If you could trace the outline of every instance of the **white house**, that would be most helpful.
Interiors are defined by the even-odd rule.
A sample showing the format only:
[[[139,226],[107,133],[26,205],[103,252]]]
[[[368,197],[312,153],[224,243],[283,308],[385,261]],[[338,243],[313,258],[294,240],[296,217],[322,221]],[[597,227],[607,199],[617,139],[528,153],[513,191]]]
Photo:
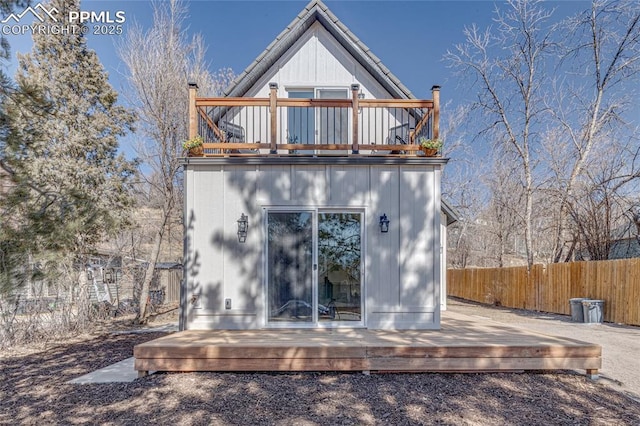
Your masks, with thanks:
[[[288,327],[364,327],[374,329],[438,329],[443,300],[446,224],[454,219],[452,210],[440,202],[440,179],[446,158],[424,156],[417,141],[438,138],[439,88],[434,86],[433,100],[418,100],[319,0],[313,0],[227,90],[225,98],[198,98],[195,86],[190,91],[190,133],[204,138],[204,156],[184,158],[185,200],[185,270],[181,294],[180,329],[246,329]]]

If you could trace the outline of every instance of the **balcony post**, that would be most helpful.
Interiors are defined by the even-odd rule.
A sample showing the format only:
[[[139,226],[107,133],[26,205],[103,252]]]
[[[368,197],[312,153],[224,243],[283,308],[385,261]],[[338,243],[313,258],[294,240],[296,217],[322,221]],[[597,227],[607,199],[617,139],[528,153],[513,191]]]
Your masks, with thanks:
[[[358,112],[359,108],[359,96],[360,84],[351,84],[352,96],[352,154],[359,154],[359,131],[358,133],[359,125],[359,116]]]
[[[269,103],[271,133],[270,138],[270,154],[277,154],[277,96],[278,84],[274,82],[269,83],[270,93],[270,105]]]
[[[439,104],[440,96],[440,86],[435,85],[432,87],[433,105],[434,105],[433,112],[433,116],[432,139],[439,139],[439,122],[440,108]]]
[[[188,138],[190,139],[194,138],[198,136],[198,121],[196,101],[198,86],[196,83],[190,82],[192,83],[188,83],[189,97],[189,117]]]

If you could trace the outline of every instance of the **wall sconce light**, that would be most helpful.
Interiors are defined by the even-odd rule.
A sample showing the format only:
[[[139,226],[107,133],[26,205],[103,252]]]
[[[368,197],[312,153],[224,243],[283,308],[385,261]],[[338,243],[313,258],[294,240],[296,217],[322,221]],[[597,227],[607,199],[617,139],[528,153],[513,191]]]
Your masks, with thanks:
[[[365,99],[365,95],[362,91],[362,89],[361,88],[358,94],[358,99],[361,100]],[[359,107],[358,110],[359,113],[363,112],[362,111],[362,107]]]
[[[238,240],[241,244],[246,242],[248,226],[248,217],[243,213],[242,213],[240,218],[237,222],[238,226],[237,236],[238,234]]]
[[[389,229],[389,220],[387,217],[386,213],[381,216],[380,215],[379,224],[381,233],[387,233]]]

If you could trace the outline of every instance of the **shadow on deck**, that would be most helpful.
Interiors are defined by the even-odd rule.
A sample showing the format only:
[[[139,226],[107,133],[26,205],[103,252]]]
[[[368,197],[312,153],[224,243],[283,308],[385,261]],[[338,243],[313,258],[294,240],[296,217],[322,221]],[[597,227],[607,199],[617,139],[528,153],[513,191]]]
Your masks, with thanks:
[[[401,330],[333,329],[193,330],[175,333],[134,347],[135,367],[141,377],[151,371],[351,371],[377,372],[484,372],[538,370],[586,370],[588,375],[595,377],[601,365],[601,347],[595,344],[523,330],[482,319],[451,312],[443,312],[442,330]]]

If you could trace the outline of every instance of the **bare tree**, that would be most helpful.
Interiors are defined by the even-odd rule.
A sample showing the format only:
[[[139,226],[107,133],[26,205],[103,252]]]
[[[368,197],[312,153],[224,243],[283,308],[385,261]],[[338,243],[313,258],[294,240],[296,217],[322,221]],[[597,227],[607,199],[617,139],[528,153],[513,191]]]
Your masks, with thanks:
[[[624,118],[637,98],[640,64],[640,8],[636,2],[625,0],[593,1],[589,9],[567,20],[553,24],[550,10],[545,10],[540,1],[510,0],[505,6],[496,8],[496,28],[482,32],[475,27],[465,29],[466,41],[447,54],[446,59],[478,92],[473,106],[484,115],[479,136],[492,139],[494,150],[505,156],[514,158],[512,179],[521,184],[525,202],[508,207],[521,212],[528,265],[543,257],[553,261],[571,259],[576,242],[585,237],[576,221],[589,208],[586,195],[595,196],[606,184],[609,198],[621,199],[638,173],[636,159],[637,141],[629,137],[635,133]],[[615,175],[602,176],[588,169],[592,161],[602,161],[595,155],[605,152],[604,148],[614,145],[617,149],[606,151],[615,157],[605,159],[606,164],[623,164]],[[493,218],[486,223],[500,223],[503,209],[493,209]],[[534,202],[543,205],[547,218],[533,210]],[[494,201],[500,197],[500,185],[491,185]]]
[[[482,192],[476,187],[484,170],[476,165],[477,153],[467,141],[467,128],[460,124],[468,122],[469,110],[468,106],[464,105],[451,109],[449,103],[442,107],[441,135],[445,143],[443,147],[443,156],[451,158],[443,174],[443,192],[442,197],[455,208],[459,215],[458,221],[448,227],[447,249],[448,251],[447,258],[449,265],[455,268],[463,268],[471,264],[475,264],[473,253],[476,249],[477,238],[475,238],[475,219],[482,203]]]
[[[640,205],[636,204],[629,208],[630,209],[626,212],[630,217],[633,224],[635,226],[636,240],[637,241],[639,246],[640,246]]]
[[[231,74],[227,69],[214,76],[209,73],[205,57],[204,43],[199,35],[188,41],[184,27],[187,10],[186,6],[178,0],[167,2],[153,2],[153,26],[145,31],[141,26],[133,26],[122,43],[118,47],[119,55],[127,67],[132,102],[140,118],[142,136],[138,144],[138,152],[143,160],[143,172],[153,198],[159,200],[161,216],[154,230],[154,240],[141,290],[138,320],[144,323],[148,317],[147,303],[150,285],[161,248],[169,224],[181,216],[182,183],[180,158],[183,152],[181,144],[187,137],[188,107],[188,82],[198,81],[204,94],[215,95],[220,86],[229,80]]]
[[[555,238],[554,261],[567,260],[572,256],[565,237],[569,210],[579,210],[579,207],[569,205],[569,201],[581,198],[574,196],[575,187],[582,176],[595,148],[622,139],[621,131],[625,130],[624,114],[632,103],[637,103],[638,87],[638,73],[640,69],[640,7],[636,1],[610,1],[594,0],[589,9],[561,24],[562,34],[568,34],[568,39],[561,47],[563,59],[559,66],[559,75],[566,76],[554,82],[556,91],[549,109],[559,126],[554,145],[563,147],[564,173],[559,173],[556,185],[559,201],[559,212]]]
[[[592,260],[602,260],[610,258],[616,239],[621,238],[630,231],[630,226],[628,213],[632,209],[640,187],[640,171],[638,163],[640,152],[636,139],[632,143],[634,147],[630,152],[628,143],[612,142],[605,144],[599,142],[598,157],[590,160],[586,163],[584,172],[578,179],[566,204],[571,220],[567,226],[577,237],[582,251],[581,255]]]
[[[538,1],[510,0],[504,10],[496,8],[497,31],[493,32],[489,29],[483,32],[474,26],[465,29],[466,42],[458,45],[444,56],[451,66],[468,77],[467,81],[478,88],[477,97],[474,106],[484,114],[486,126],[482,131],[486,136],[493,138],[495,148],[505,153],[510,153],[516,157],[525,196],[523,216],[527,263],[530,267],[533,263],[532,222],[536,141],[535,130],[545,109],[543,98],[543,83],[545,79],[546,61],[551,52],[551,31],[547,24],[551,13],[541,7]]]
[[[498,267],[505,267],[505,255],[513,250],[509,243],[515,239],[522,227],[523,217],[521,213],[523,212],[522,206],[525,202],[524,198],[523,185],[513,177],[519,175],[514,168],[514,162],[501,156],[494,160],[493,172],[486,178],[487,184],[491,191],[492,196],[486,211],[488,217],[486,229],[495,247],[489,255],[493,254]]]

